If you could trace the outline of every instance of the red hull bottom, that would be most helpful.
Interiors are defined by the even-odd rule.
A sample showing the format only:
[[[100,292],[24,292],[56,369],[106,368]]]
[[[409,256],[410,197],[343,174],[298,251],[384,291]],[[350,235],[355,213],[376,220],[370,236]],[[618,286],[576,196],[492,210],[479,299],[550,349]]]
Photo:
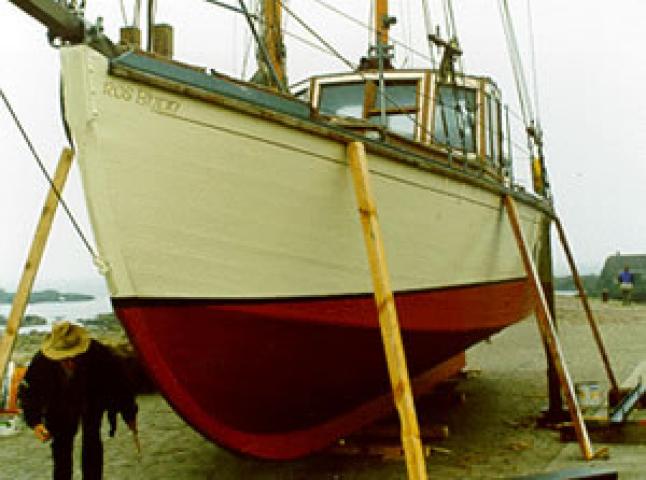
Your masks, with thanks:
[[[148,370],[167,399],[186,420],[210,439],[233,450],[268,459],[292,459],[311,453],[392,411],[393,404],[374,303],[370,295],[338,298],[239,302],[231,301],[112,299],[115,309]],[[416,395],[424,393],[433,385],[456,372],[462,365],[461,351],[530,313],[531,303],[526,281],[520,280],[472,287],[396,294],[396,298],[409,369]]]

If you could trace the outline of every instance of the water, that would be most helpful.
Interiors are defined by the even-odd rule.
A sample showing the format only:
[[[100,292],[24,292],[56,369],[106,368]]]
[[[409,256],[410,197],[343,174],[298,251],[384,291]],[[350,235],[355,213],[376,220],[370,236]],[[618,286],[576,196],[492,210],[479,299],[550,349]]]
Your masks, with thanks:
[[[28,333],[32,331],[49,331],[52,322],[63,319],[73,321],[81,319],[91,319],[99,314],[112,313],[113,310],[108,296],[97,296],[93,300],[74,302],[46,302],[27,305],[26,315],[37,315],[44,318],[48,321],[47,325],[32,326],[20,328],[19,333]],[[0,315],[7,318],[11,308],[11,304],[0,304]]]
[[[571,297],[578,296],[579,292],[576,290],[556,290],[555,293],[558,296],[562,296]]]

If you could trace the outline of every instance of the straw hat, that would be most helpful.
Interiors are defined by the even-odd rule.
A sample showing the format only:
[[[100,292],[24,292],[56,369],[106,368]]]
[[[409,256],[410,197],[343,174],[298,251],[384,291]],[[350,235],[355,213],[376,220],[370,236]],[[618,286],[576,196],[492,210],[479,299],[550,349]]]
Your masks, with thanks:
[[[50,333],[46,337],[42,345],[41,350],[44,356],[52,360],[60,360],[73,357],[86,352],[89,347],[91,340],[87,331],[79,325],[73,324],[68,321],[62,321],[54,324]]]

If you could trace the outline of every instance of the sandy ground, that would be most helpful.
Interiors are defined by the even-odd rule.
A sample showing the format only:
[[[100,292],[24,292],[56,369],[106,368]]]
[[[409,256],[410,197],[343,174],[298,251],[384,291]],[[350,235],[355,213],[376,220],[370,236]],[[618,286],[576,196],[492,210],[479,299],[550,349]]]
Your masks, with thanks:
[[[464,401],[441,407],[434,401],[422,401],[417,408],[422,424],[447,424],[450,431],[450,438],[430,442],[430,446],[440,447],[444,453],[434,453],[427,460],[429,478],[444,479],[514,478],[518,476],[567,468],[600,467],[618,469],[621,479],[646,479],[646,445],[610,445],[610,460],[582,461],[577,444],[561,444],[555,431],[536,428],[535,421],[540,411],[546,404],[545,357],[534,319],[527,319],[468,351],[469,367],[480,372],[458,382],[457,391],[464,393]],[[138,457],[130,433],[122,424],[114,439],[105,438],[105,479],[171,479],[175,480],[220,479],[253,479],[274,480],[325,479],[382,480],[407,478],[402,459],[388,460],[374,457],[321,454],[297,462],[279,463],[242,458],[216,447],[184,424],[158,395],[139,396],[142,455]],[[637,364],[646,358],[646,306],[623,307],[617,303],[592,303],[618,379],[625,379]],[[575,381],[595,380],[606,386],[604,371],[578,299],[558,297],[557,307],[562,343],[571,374]],[[40,444],[29,430],[23,426],[16,435],[0,438],[0,479],[50,479],[51,464],[48,445]],[[18,354],[30,354],[34,346],[24,342]],[[77,447],[75,466],[78,479],[79,451]]]

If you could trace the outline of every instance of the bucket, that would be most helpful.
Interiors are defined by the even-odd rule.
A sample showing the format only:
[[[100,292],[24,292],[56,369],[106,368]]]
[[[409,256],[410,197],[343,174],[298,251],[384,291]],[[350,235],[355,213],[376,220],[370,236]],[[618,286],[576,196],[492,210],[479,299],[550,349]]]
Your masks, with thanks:
[[[579,405],[582,410],[590,410],[599,408],[603,406],[604,398],[603,392],[599,383],[595,381],[586,381],[584,382],[579,382],[575,384],[575,391]]]

